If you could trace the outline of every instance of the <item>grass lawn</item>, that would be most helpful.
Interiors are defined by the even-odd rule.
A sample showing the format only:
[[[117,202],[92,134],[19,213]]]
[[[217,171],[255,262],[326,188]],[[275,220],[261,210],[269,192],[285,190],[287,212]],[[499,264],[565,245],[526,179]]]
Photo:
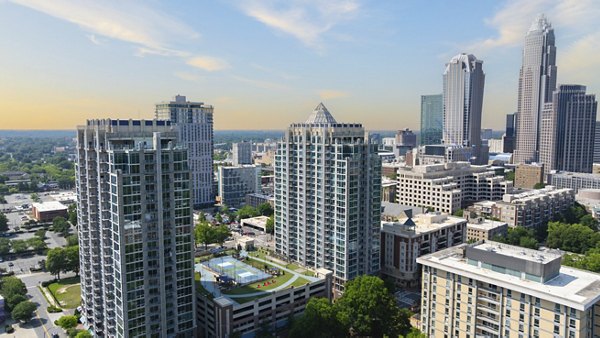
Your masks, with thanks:
[[[79,277],[72,277],[70,278],[66,278],[54,283],[50,284],[48,287],[49,290],[58,302],[61,307],[71,309],[78,307],[81,303],[81,289]]]
[[[310,282],[306,279],[301,277],[299,277],[289,286],[292,286],[297,287],[302,286]]]
[[[252,293],[262,291],[267,291],[277,287],[290,280],[294,274],[286,273],[287,274],[265,280],[270,282],[275,279],[275,283],[271,283],[267,286],[263,286],[265,281],[251,283],[245,286],[223,291],[224,294],[232,294],[236,295],[239,294]],[[262,270],[266,264],[270,267],[274,267],[272,265],[250,259],[243,262],[254,267]]]

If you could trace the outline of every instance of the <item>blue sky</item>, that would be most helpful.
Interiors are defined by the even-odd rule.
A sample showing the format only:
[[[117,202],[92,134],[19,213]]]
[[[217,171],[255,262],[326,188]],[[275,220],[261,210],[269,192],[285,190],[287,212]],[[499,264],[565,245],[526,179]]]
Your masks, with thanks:
[[[580,83],[588,86],[588,92],[598,93],[600,87],[600,0],[435,1],[301,0],[124,1],[0,0],[0,129],[70,129],[90,118],[151,118],[154,103],[167,100],[176,94],[215,105],[215,129],[283,129],[291,123],[305,120],[315,106],[322,100],[339,122],[362,122],[369,130],[419,128],[420,95],[441,92],[444,63],[460,52],[472,53],[484,61],[486,80],[483,126],[502,130],[505,114],[515,110],[522,43],[525,32],[538,13],[546,13],[555,28],[557,38],[559,83]]]

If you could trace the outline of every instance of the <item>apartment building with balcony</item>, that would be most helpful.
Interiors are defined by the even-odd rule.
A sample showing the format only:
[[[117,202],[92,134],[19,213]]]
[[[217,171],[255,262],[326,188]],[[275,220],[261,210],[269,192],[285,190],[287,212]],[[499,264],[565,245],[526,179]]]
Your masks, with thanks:
[[[186,148],[178,142],[178,134],[169,121],[155,120],[107,120],[88,120],[86,125],[77,128],[76,184],[82,308],[82,322],[98,337],[161,337],[192,336],[195,329],[195,299],[194,295],[192,195]]]
[[[483,241],[472,244],[464,244],[417,258],[417,262],[423,266],[422,282],[421,331],[432,337],[489,337],[493,338],[508,337],[551,337],[590,338],[600,336],[600,274],[562,266],[560,253],[552,251],[539,251],[488,241]]]

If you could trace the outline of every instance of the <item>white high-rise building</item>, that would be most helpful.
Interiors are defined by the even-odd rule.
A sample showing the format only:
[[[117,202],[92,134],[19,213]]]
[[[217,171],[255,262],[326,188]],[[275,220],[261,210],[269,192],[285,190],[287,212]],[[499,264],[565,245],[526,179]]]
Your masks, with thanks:
[[[159,337],[192,336],[196,325],[195,320],[194,251],[190,175],[187,158],[187,149],[179,143],[176,129],[168,121],[154,120],[88,120],[86,125],[78,127],[77,137],[76,184],[82,306],[83,321],[97,337]]]
[[[481,122],[485,77],[482,68],[483,61],[479,60],[473,55],[463,53],[454,57],[447,63],[443,78],[444,125],[443,136],[444,144],[461,146],[467,148],[472,148],[471,153],[473,157],[472,162],[476,164],[488,163],[481,146]]]
[[[217,178],[218,184],[218,194],[221,204],[224,205],[235,208],[241,208],[245,203],[247,194],[252,194],[260,192],[261,180],[261,168],[254,165],[242,165],[238,166],[220,166],[218,169],[218,174]]]
[[[516,123],[516,140],[513,160],[514,164],[535,162],[538,160],[540,143],[540,123],[541,115],[545,103],[552,101],[552,94],[556,87],[557,76],[555,39],[553,28],[544,15],[540,15],[535,19],[526,35],[522,58],[522,65],[519,77],[518,108]]]
[[[189,154],[188,160],[191,173],[192,189],[193,194],[192,198],[194,207],[210,206],[214,204],[213,181],[213,107],[200,102],[193,102],[187,101],[185,96],[176,95],[173,101],[163,102],[156,104],[156,118],[162,120],[170,120],[177,128],[179,132],[180,142],[187,146]]]
[[[293,123],[285,133],[283,140],[279,142],[275,162],[275,248],[277,253],[311,268],[325,268],[334,272],[334,288],[337,293],[341,292],[345,282],[363,274],[371,274],[379,271],[379,234],[381,207],[381,160],[377,153],[377,144],[371,144],[362,124],[338,123],[323,104],[319,104],[305,123]]]
[[[248,164],[253,164],[252,155],[252,142],[242,141],[244,142],[234,143],[232,145],[232,158],[233,158],[232,162],[233,166],[243,165]]]

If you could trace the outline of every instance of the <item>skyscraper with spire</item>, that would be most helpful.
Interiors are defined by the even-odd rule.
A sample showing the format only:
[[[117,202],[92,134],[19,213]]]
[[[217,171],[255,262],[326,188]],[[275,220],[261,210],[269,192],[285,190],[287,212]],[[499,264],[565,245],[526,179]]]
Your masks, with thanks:
[[[443,105],[444,121],[443,140],[444,144],[462,147],[464,151],[470,153],[469,157],[475,164],[488,163],[482,151],[481,142],[481,122],[485,75],[482,69],[483,61],[477,59],[474,55],[462,53],[454,57],[447,63],[443,78]]]
[[[526,35],[522,58],[522,64],[519,79],[518,105],[515,149],[513,159],[514,163],[529,163],[538,161],[539,157],[540,137],[540,120],[544,104],[552,101],[552,94],[556,87],[557,75],[555,38],[553,29],[550,23],[544,15],[539,15],[534,21]]]
[[[381,198],[381,163],[375,143],[371,143],[361,124],[337,122],[324,105],[320,103],[304,123],[295,123],[290,126],[278,146],[275,161],[275,248],[277,253],[311,268],[324,268],[334,272],[334,289],[339,295],[345,282],[363,274],[372,274],[379,271],[379,237]]]

